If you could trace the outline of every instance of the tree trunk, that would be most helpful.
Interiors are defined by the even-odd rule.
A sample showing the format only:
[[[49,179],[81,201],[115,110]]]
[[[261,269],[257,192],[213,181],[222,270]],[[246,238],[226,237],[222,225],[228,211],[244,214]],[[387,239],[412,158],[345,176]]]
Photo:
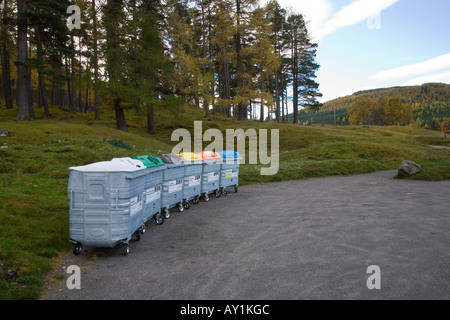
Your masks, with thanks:
[[[153,135],[156,134],[156,128],[154,118],[154,110],[153,105],[150,105],[148,108],[147,116],[148,132],[149,133]]]
[[[79,54],[79,69],[80,67],[79,74],[79,84],[78,103],[78,108],[79,112],[83,112],[82,97],[82,69],[83,71],[82,65],[82,61],[81,46],[80,42],[81,40],[79,36],[80,53]]]
[[[9,58],[9,54],[7,51],[6,42],[4,39],[1,44],[1,49],[0,47],[1,52],[2,74],[2,90],[5,101],[6,107],[8,109],[12,109],[13,107],[12,91],[11,86],[10,73]]]
[[[292,67],[293,77],[293,122],[294,124],[298,124],[298,82],[297,61],[297,52],[295,48],[293,48],[292,53],[293,63]],[[294,46],[296,45],[294,42]]]
[[[92,0],[92,5],[93,27],[93,46],[94,54],[93,59],[94,59],[93,63],[94,71],[94,102],[95,116],[95,120],[100,120],[100,113],[98,97],[98,47],[97,22],[97,18],[96,5],[95,0]]]
[[[85,101],[84,113],[92,112],[91,111],[89,107],[89,86],[90,85],[86,84]]]
[[[118,49],[120,46],[117,34],[117,25],[118,17],[120,13],[122,2],[121,0],[108,0],[107,5],[108,12],[106,16],[107,20],[106,27],[106,55],[105,53],[107,64],[106,62],[110,84],[116,85],[120,83],[119,75],[116,69],[120,62],[121,57]],[[114,108],[116,116],[117,128],[122,131],[128,131],[123,108],[121,106],[121,98],[117,94],[114,98]]]
[[[2,40],[0,50],[1,55],[2,73],[2,90],[5,101],[6,107],[8,109],[13,109],[13,104],[12,93],[10,75],[9,54],[7,50],[6,42],[7,34],[7,30],[6,25],[3,24],[7,17],[7,11],[6,13],[7,5],[7,0],[5,0],[3,4],[3,13],[2,18],[3,20],[1,24],[1,36]]]
[[[116,118],[117,124],[117,128],[122,131],[127,132],[128,130],[126,121],[123,108],[121,106],[121,100],[120,98],[116,98],[114,101],[114,107]]]
[[[49,109],[45,84],[45,77],[43,73],[38,70],[38,107],[44,107],[44,111],[45,115],[49,115]],[[42,54],[42,44],[38,39],[37,44],[37,49],[36,47],[37,54],[37,58],[40,62],[43,59]],[[40,27],[36,26],[36,33],[39,34],[39,28]]]
[[[278,68],[275,72],[275,86],[276,110],[276,119],[277,123],[280,123],[280,100],[279,95],[280,97],[279,84],[279,72]]]
[[[25,64],[28,57],[27,32],[28,27],[27,22],[27,5],[26,0],[17,0],[18,23],[18,27],[17,31],[18,35],[17,42],[18,52],[17,61],[18,59],[17,68],[17,101],[18,111],[16,120],[23,120],[34,119],[31,112],[29,104],[29,94],[30,82],[28,66]]]
[[[71,108],[72,112],[76,112],[77,108],[76,101],[77,101],[76,97],[75,78],[75,52],[74,37],[72,33],[71,40],[71,45],[72,49],[71,56],[71,90],[69,94],[69,99],[71,100],[72,106]]]
[[[243,85],[242,76],[243,69],[242,65],[241,56],[241,35],[239,30],[240,22],[240,16],[241,12],[240,10],[241,0],[236,0],[236,11],[237,23],[238,31],[235,37],[236,43],[236,53],[237,75],[236,74],[237,81],[237,90],[241,89]],[[247,120],[247,106],[242,103],[238,103],[237,112],[239,121],[243,121]]]

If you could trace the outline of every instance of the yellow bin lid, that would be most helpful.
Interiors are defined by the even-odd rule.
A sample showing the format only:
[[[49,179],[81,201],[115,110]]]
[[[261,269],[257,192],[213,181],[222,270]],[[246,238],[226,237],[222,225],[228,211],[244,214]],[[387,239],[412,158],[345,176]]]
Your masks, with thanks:
[[[202,159],[203,158],[199,155],[195,153],[190,152],[186,152],[184,153],[180,153],[181,156],[187,161],[201,161]]]

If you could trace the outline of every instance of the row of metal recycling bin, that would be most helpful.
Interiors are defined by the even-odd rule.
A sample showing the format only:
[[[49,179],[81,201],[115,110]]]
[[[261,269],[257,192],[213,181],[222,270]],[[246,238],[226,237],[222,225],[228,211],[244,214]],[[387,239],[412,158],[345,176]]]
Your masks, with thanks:
[[[222,151],[217,153],[210,151],[201,153],[163,154],[156,157],[149,155],[126,158],[116,158],[109,161],[99,162],[79,167],[71,167],[68,186],[69,210],[69,225],[70,241],[73,245],[73,252],[76,256],[81,253],[84,245],[90,247],[114,247],[121,244],[125,255],[129,253],[129,242],[134,235],[138,241],[145,232],[145,223],[153,218],[157,224],[161,224],[171,216],[170,209],[175,208],[180,212],[190,208],[190,202],[197,205],[201,198],[209,202],[209,195],[213,194],[217,197],[227,194],[227,189],[233,187],[236,193],[238,189],[239,169],[241,158],[238,152],[230,151]]]

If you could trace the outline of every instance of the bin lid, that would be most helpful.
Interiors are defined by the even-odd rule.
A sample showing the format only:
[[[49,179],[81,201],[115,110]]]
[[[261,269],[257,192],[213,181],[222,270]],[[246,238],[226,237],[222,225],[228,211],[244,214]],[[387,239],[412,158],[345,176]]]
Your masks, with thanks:
[[[170,165],[185,165],[185,161],[184,159],[181,155],[173,154],[159,154],[158,156],[165,164]]]
[[[219,151],[218,153],[222,158],[227,159],[229,158],[242,159],[241,155],[237,152],[230,150],[222,150],[224,151]]]
[[[185,161],[193,162],[194,161],[201,161],[202,159],[203,158],[199,155],[195,153],[189,152],[183,152],[185,153],[180,153],[180,157],[181,156],[183,157]]]
[[[106,161],[89,164],[84,166],[72,167],[68,168],[71,170],[83,172],[133,172],[142,170],[146,168],[142,161],[129,158],[115,158],[110,161]]]
[[[141,156],[136,156],[131,159],[133,159],[140,160],[147,168],[151,168],[164,165],[164,162],[159,158],[154,156],[148,155],[145,155]]]
[[[204,151],[197,154],[204,160],[221,160],[222,158],[218,153],[211,151]]]

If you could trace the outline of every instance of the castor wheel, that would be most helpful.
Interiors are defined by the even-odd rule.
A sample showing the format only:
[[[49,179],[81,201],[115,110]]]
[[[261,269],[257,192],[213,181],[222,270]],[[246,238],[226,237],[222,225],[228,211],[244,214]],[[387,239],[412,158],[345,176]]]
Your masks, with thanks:
[[[164,219],[169,219],[171,216],[170,210],[169,209],[165,209],[163,216],[164,216]]]
[[[123,243],[122,247],[122,251],[124,255],[128,255],[130,251],[129,244],[127,243]]]
[[[198,196],[197,196],[192,200],[193,204],[198,204],[200,200]]]
[[[190,205],[189,201],[186,201],[184,204],[184,208],[186,209],[190,209],[191,205]]]
[[[216,190],[215,194],[216,198],[222,197],[221,196],[221,191],[220,190]]]
[[[73,244],[73,254],[75,255],[79,255],[82,251],[82,244],[80,243],[75,243],[77,244]]]
[[[227,196],[228,193],[226,189],[224,189],[226,188],[222,189],[222,194],[223,196]]]
[[[163,224],[164,220],[164,218],[162,214],[161,213],[157,213],[155,216],[155,221],[157,225],[159,225]]]

